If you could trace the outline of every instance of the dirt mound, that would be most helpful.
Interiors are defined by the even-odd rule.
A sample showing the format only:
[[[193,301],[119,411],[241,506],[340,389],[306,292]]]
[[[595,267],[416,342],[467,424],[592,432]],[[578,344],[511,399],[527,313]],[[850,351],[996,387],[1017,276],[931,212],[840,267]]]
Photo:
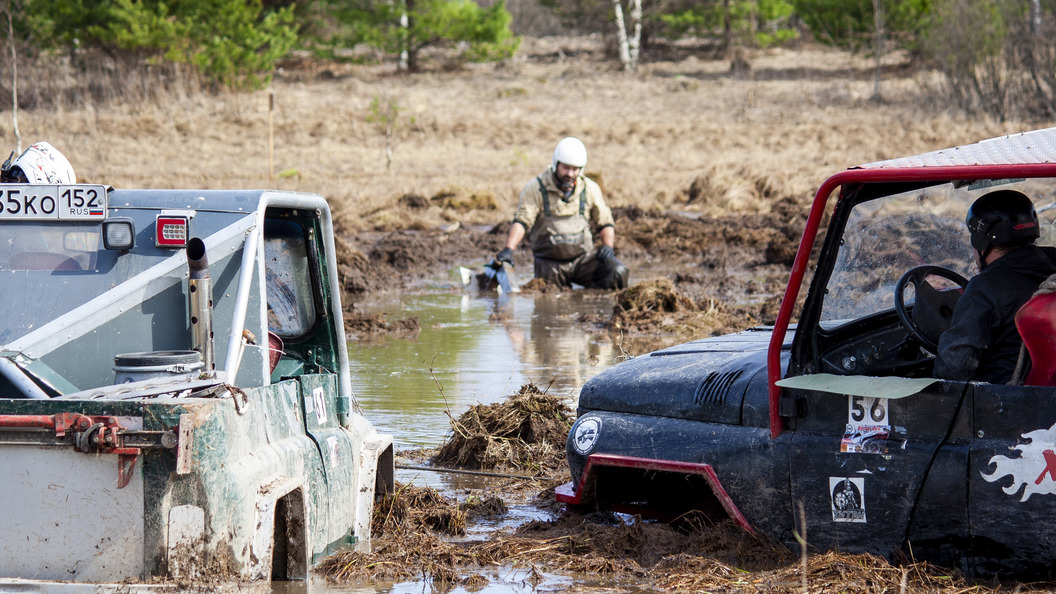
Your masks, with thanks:
[[[466,512],[459,509],[455,503],[432,488],[398,484],[394,492],[387,494],[375,504],[371,528],[372,534],[376,536],[409,533],[426,528],[450,535],[463,535],[466,530]]]
[[[458,212],[464,212],[476,210],[497,210],[499,205],[494,193],[486,191],[474,191],[463,187],[453,186],[441,190],[430,199],[432,203],[444,209],[451,209]]]
[[[504,517],[510,510],[502,498],[495,496],[487,496],[483,498],[472,496],[460,505],[460,509],[465,512],[468,518],[473,520],[486,519],[494,519]]]
[[[431,462],[438,466],[493,470],[502,469],[528,471],[538,475],[545,475],[564,472],[564,447],[574,416],[573,412],[561,398],[545,393],[533,384],[527,384],[503,402],[487,405],[475,405],[451,423],[453,434],[440,448]]]
[[[384,273],[380,267],[354,245],[340,236],[335,236],[335,246],[338,265],[339,282],[343,292],[342,301],[344,307],[350,307],[352,303],[351,295],[366,293],[379,288],[379,282]]]
[[[668,336],[670,343],[739,331],[758,323],[759,307],[730,307],[717,298],[702,294],[697,302],[682,292],[671,279],[661,278],[635,284],[615,295],[612,317],[604,324],[612,331],[635,337],[646,335],[655,337]],[[650,341],[643,346],[648,349],[662,348],[669,345]],[[620,343],[631,357],[641,351],[641,347],[632,351],[621,341]],[[697,279],[687,279],[691,282]]]
[[[393,338],[412,339],[417,337],[421,329],[417,317],[410,317],[402,320],[390,321],[385,313],[374,313],[352,310],[344,313],[343,319],[346,338],[362,340],[376,338],[383,336]]]
[[[662,278],[636,284],[618,293],[614,299],[613,314],[629,320],[651,317],[659,313],[675,313],[685,311],[696,311],[696,305],[682,293],[676,289],[672,281],[666,278]]]
[[[533,278],[521,285],[521,291],[525,293],[539,293],[546,294],[559,293],[565,289],[555,283],[539,278]]]

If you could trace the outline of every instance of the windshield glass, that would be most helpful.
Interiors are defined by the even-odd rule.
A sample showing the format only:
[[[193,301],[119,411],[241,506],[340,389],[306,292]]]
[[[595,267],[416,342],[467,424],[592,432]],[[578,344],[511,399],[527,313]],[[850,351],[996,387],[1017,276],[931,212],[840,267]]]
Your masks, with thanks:
[[[917,266],[928,264],[946,267],[970,279],[978,270],[964,222],[968,208],[981,195],[997,189],[1018,189],[1033,198],[1042,224],[1039,245],[1056,245],[1056,182],[1053,178],[1028,180],[987,180],[966,185],[949,183],[880,198],[855,205],[842,234],[837,260],[827,286],[821,319],[823,327],[832,328],[845,322],[894,308],[894,287],[905,272]],[[907,304],[912,303],[912,292],[907,292]],[[949,287],[929,279],[938,288]]]
[[[182,250],[164,249],[155,247],[154,224],[158,211],[129,209],[120,209],[119,216],[132,218],[136,232],[136,246],[130,251],[105,250],[102,244],[102,226],[100,222],[41,221],[4,221],[0,229],[0,312],[0,348],[120,285],[175,255],[183,255]],[[199,217],[193,222],[195,234],[204,237],[247,215],[236,214]]]

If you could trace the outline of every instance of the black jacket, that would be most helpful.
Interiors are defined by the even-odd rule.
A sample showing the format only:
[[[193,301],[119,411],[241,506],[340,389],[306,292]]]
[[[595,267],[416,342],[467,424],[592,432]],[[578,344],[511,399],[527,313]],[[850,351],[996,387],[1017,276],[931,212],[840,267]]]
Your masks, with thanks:
[[[965,381],[970,380],[1004,384],[1010,382],[1023,343],[1014,324],[1014,317],[1019,308],[1029,299],[1043,281],[1056,272],[1056,248],[1028,245],[1014,249],[990,264],[969,282],[955,308],[950,328],[940,337],[935,365],[935,376],[939,378]]]

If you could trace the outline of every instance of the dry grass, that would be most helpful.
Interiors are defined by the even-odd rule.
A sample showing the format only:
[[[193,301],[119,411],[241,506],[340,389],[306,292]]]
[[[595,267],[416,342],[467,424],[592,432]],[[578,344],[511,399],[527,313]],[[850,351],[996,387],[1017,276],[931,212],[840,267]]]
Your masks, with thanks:
[[[500,402],[488,405],[476,404],[456,419],[451,419],[452,435],[440,448],[431,461],[438,466],[480,469],[524,470],[543,476],[551,476],[565,472],[564,446],[575,414],[561,398],[541,390],[533,384],[526,384],[515,394]]]
[[[268,179],[268,91],[214,96],[173,94],[170,99],[101,107],[84,98],[79,107],[20,112],[23,145],[46,138],[68,155],[82,180],[124,187],[278,188],[322,193],[330,198],[349,229],[432,226],[454,221],[491,224],[509,219],[521,187],[548,164],[552,147],[563,135],[580,135],[591,153],[587,170],[601,180],[613,205],[695,210],[706,213],[767,212],[776,196],[804,202],[826,176],[856,164],[959,144],[1023,129],[1022,123],[974,120],[928,111],[914,74],[892,68],[884,85],[885,105],[871,104],[871,66],[868,61],[827,49],[770,50],[751,56],[755,75],[750,80],[730,77],[727,62],[701,57],[646,63],[637,75],[623,74],[612,61],[601,61],[601,42],[575,38],[526,39],[518,56],[500,65],[472,65],[456,71],[397,77],[389,66],[304,65],[281,72],[275,81],[275,179]],[[399,107],[391,170],[386,168],[384,131],[369,121],[371,100],[383,96],[395,98]],[[406,194],[427,198],[424,208],[409,209],[397,203]],[[10,147],[15,148],[10,118],[2,119],[0,131]],[[463,209],[476,203],[486,208]]]
[[[629,591],[778,593],[867,592],[960,594],[997,592],[1013,588],[974,585],[947,570],[924,563],[894,565],[875,555],[823,553],[798,561],[791,552],[763,538],[752,537],[731,522],[689,525],[678,529],[663,524],[607,519],[603,516],[567,514],[555,522],[531,522],[515,530],[493,533],[487,540],[451,541],[446,535],[459,533],[435,522],[432,518],[462,515],[467,507],[427,489],[402,486],[375,510],[375,530],[384,525],[371,553],[345,552],[329,557],[319,569],[332,581],[345,584],[423,580],[442,590],[453,586],[478,587],[490,583],[480,570],[497,567],[523,569],[542,580],[541,571],[606,576],[626,584]],[[1015,591],[1051,591],[1051,584],[1015,585]]]

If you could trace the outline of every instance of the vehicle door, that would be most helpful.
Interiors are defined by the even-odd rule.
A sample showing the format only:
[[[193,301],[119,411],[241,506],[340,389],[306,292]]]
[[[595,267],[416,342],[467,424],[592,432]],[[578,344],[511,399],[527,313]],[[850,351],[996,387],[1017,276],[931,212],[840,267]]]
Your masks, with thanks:
[[[347,432],[342,429],[338,413],[339,383],[337,371],[338,359],[334,341],[341,337],[333,326],[334,315],[330,310],[322,263],[326,256],[320,241],[318,220],[309,210],[281,211],[269,209],[265,227],[265,279],[269,330],[282,340],[282,354],[272,373],[272,381],[292,380],[297,383],[302,403],[305,431],[315,445],[315,455],[321,462],[323,471],[322,484],[317,485],[314,510],[322,520],[323,533],[319,536],[328,553],[351,543],[354,513],[353,472],[357,465]]]
[[[846,552],[881,551],[889,554],[900,548],[909,535],[928,541],[943,536],[948,530],[967,534],[967,501],[963,488],[947,490],[949,485],[965,485],[968,425],[962,412],[963,382],[848,376],[837,379],[837,385],[787,389],[797,399],[802,415],[795,419],[789,466],[793,506],[802,505],[808,529],[808,541],[821,547],[835,547]],[[799,385],[806,386],[810,376],[803,376]]]

